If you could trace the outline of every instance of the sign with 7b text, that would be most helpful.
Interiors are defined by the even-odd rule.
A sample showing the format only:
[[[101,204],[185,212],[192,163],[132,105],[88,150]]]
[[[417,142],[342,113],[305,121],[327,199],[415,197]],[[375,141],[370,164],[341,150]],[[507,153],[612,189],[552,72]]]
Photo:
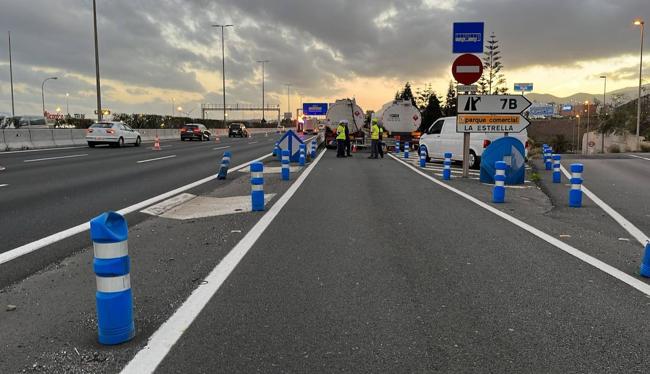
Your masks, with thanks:
[[[458,95],[458,113],[477,113],[490,114],[494,113],[499,114],[520,114],[533,104],[525,96],[519,95]]]
[[[472,132],[515,133],[523,131],[529,124],[528,120],[520,114],[533,104],[528,99],[523,96],[517,95],[458,95],[458,102],[457,132]]]

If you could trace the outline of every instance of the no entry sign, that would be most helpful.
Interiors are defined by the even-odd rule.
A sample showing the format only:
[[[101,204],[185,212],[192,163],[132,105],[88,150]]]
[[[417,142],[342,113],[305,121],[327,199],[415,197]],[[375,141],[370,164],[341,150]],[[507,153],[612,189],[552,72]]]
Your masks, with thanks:
[[[483,66],[481,60],[477,56],[470,54],[463,54],[455,60],[452,66],[452,73],[454,78],[459,82],[466,85],[472,84],[479,80],[483,71]]]

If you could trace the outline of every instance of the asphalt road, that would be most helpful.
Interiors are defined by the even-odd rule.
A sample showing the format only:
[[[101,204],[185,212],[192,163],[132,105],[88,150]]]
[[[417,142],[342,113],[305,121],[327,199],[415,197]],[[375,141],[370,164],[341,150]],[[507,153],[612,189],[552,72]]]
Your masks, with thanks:
[[[648,186],[650,186],[650,154],[639,153],[637,154],[627,154],[596,156],[591,157],[569,156],[562,162],[564,167],[570,172],[570,163],[582,163],[585,169],[583,177],[584,185],[610,206],[621,214],[647,235],[650,235],[650,203]]]
[[[118,210],[216,173],[224,151],[228,150],[233,153],[231,165],[236,165],[264,155],[272,150],[274,137],[259,136],[251,139],[234,139],[222,138],[221,142],[197,142],[163,141],[161,151],[153,151],[150,143],[139,147],[111,148],[107,147],[81,148],[14,153],[0,153],[0,165],[7,168],[0,173],[0,214],[1,230],[0,253],[82,223],[107,210]]]
[[[232,373],[271,372],[645,372],[650,361],[646,347],[650,332],[643,328],[649,316],[647,297],[634,289],[448,191],[441,188],[392,160],[336,159],[330,151],[265,232],[160,365],[157,372],[223,372]]]

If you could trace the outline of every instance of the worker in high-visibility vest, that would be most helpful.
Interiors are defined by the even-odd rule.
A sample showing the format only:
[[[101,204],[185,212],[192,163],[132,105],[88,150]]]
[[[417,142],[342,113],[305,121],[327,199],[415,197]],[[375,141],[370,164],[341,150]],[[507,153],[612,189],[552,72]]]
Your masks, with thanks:
[[[369,158],[373,159],[377,159],[379,153],[378,149],[379,143],[379,130],[378,121],[375,117],[375,119],[372,119],[371,132],[371,154]]]
[[[337,134],[336,138],[337,144],[337,158],[340,158],[345,157],[345,149],[346,133],[346,129],[347,121],[344,120],[339,122],[337,129]]]

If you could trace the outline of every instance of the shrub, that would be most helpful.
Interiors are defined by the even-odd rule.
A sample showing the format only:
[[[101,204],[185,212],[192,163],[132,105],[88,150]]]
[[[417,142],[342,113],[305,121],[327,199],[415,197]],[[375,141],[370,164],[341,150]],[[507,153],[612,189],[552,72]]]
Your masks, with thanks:
[[[615,144],[611,145],[607,149],[609,153],[620,153],[621,151],[619,145]]]
[[[650,144],[644,143],[642,143],[640,147],[642,152],[650,152]]]

